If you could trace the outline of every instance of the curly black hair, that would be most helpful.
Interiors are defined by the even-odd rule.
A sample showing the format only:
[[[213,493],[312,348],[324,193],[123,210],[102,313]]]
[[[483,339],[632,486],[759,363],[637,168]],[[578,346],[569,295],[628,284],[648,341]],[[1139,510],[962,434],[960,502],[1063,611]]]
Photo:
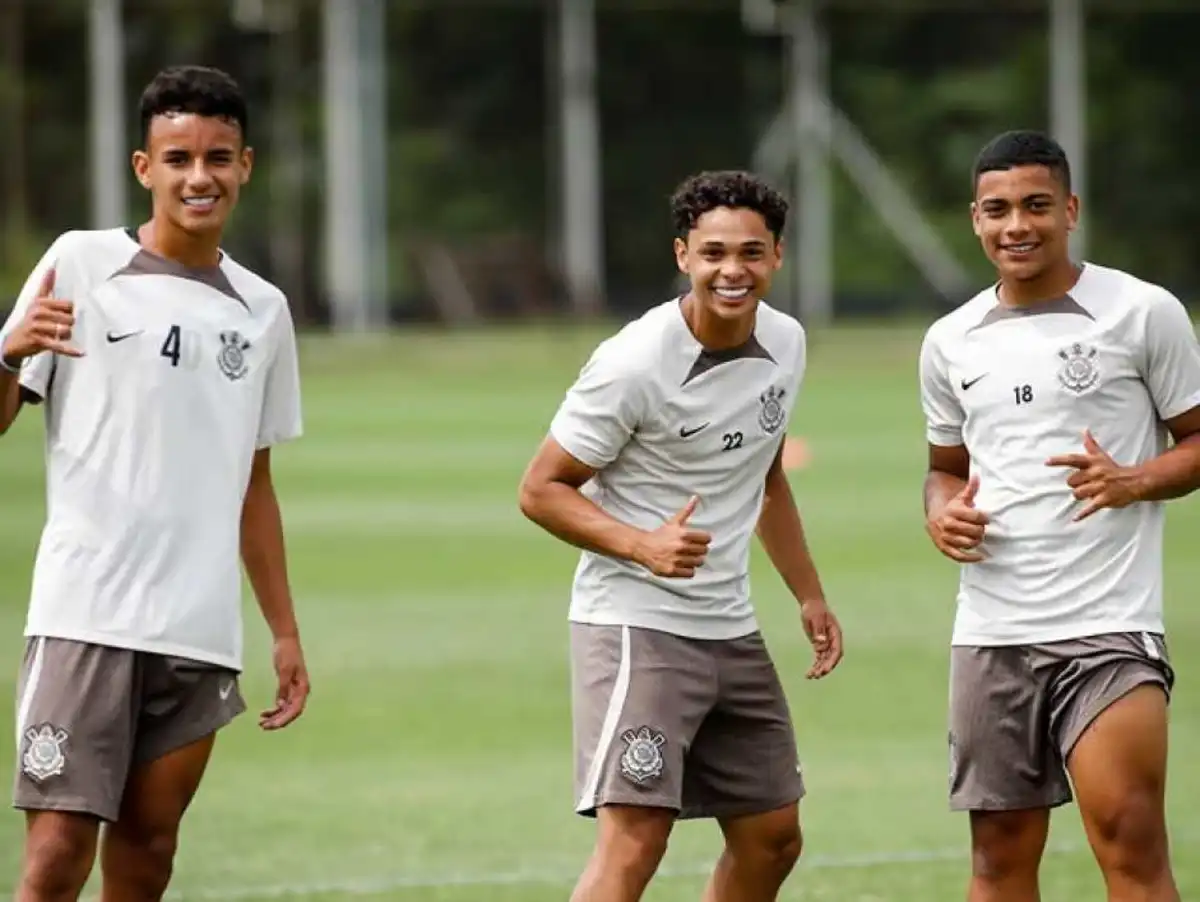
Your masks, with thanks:
[[[999,134],[988,142],[978,154],[973,170],[973,183],[977,187],[980,176],[987,172],[1002,171],[1025,165],[1041,165],[1047,167],[1069,192],[1071,187],[1070,167],[1067,155],[1059,143],[1044,133],[1032,130],[1012,130]]]
[[[704,214],[720,207],[753,210],[761,215],[778,242],[786,226],[788,203],[784,197],[761,178],[751,173],[742,171],[710,171],[693,175],[680,184],[671,198],[671,208],[676,235],[684,239]]]
[[[139,112],[143,144],[148,143],[151,121],[157,116],[169,113],[187,113],[230,120],[238,125],[244,140],[248,138],[249,119],[246,101],[239,85],[230,75],[218,69],[193,65],[169,67],[159,72],[145,88],[140,99]]]

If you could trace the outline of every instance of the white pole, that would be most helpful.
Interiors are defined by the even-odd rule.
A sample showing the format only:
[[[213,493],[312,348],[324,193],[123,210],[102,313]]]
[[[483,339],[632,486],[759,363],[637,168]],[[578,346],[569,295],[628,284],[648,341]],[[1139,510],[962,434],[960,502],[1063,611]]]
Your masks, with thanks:
[[[1086,230],[1085,225],[1089,211],[1086,204],[1088,164],[1086,114],[1087,101],[1085,37],[1085,15],[1082,0],[1050,0],[1050,44],[1051,66],[1050,111],[1052,134],[1065,150],[1071,163],[1073,190],[1079,195],[1081,204],[1081,221],[1071,240],[1072,253],[1077,260],[1084,259],[1087,252]]]
[[[90,0],[89,59],[91,194],[91,217],[94,229],[113,228],[126,224],[126,181],[129,176],[128,155],[125,145],[124,60],[123,25],[120,0]]]

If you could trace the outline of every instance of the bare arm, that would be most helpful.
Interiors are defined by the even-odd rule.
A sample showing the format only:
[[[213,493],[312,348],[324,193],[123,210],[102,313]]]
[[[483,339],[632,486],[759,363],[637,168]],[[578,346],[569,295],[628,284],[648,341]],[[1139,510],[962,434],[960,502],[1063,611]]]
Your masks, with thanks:
[[[284,537],[281,516],[271,474],[269,448],[255,453],[249,484],[243,504],[241,526],[241,553],[246,572],[265,620],[274,638],[296,638],[299,634],[287,572]]]
[[[255,453],[249,483],[243,504],[241,528],[241,552],[246,571],[261,611],[274,639],[274,665],[279,681],[274,705],[260,714],[260,726],[267,730],[275,730],[288,725],[303,713],[310,690],[309,678],[300,643],[299,632],[287,572],[282,520],[270,470],[270,450],[262,449]]]
[[[1200,488],[1200,406],[1169,420],[1166,424],[1175,442],[1173,446],[1162,454],[1135,468],[1135,496],[1142,501],[1161,501],[1182,497]]]
[[[930,444],[929,448],[928,469],[924,489],[924,503],[927,520],[935,520],[940,516],[949,502],[961,493],[967,485],[970,461],[969,454],[965,446],[939,446]]]
[[[5,434],[15,421],[23,403],[23,397],[18,375],[0,367],[0,435]]]
[[[816,568],[807,545],[803,525],[782,462],[782,447],[771,465],[766,478],[764,503],[757,525],[757,535],[770,560],[793,596],[802,603],[809,600],[823,600],[825,596]]]
[[[603,510],[578,490],[598,472],[567,453],[553,438],[547,437],[528,466],[520,484],[519,503],[522,513],[533,522],[563,541],[582,549],[607,556],[636,562],[642,531],[619,521]]]

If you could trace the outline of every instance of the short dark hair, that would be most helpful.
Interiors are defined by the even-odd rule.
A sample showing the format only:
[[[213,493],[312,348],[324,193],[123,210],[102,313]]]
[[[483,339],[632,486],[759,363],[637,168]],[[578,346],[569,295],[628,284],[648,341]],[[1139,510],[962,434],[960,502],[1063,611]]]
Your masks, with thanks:
[[[785,228],[789,205],[782,195],[758,176],[744,171],[706,171],[689,177],[678,186],[671,199],[671,208],[676,235],[684,239],[704,214],[721,207],[753,210],[761,215],[778,242]]]
[[[244,140],[248,138],[249,120],[246,101],[239,85],[229,74],[218,69],[193,65],[186,65],[166,68],[159,72],[143,90],[139,107],[142,141],[148,142],[151,122],[157,116],[170,113],[187,113],[230,120],[238,125]]]
[[[973,174],[973,185],[977,187],[982,174],[993,171],[1002,171],[1025,165],[1039,165],[1047,167],[1069,192],[1071,188],[1070,165],[1065,151],[1057,141],[1042,132],[1031,130],[1011,130],[996,136],[983,147],[976,159]]]

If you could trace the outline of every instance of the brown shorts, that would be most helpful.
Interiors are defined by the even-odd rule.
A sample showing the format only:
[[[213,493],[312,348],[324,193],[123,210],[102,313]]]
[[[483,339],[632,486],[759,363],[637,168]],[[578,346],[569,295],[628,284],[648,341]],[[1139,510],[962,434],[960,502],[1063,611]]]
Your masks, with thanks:
[[[607,803],[674,809],[681,818],[732,817],[774,810],[796,802],[805,795],[787,698],[760,633],[731,640],[698,640],[641,628],[571,623],[571,643],[577,812],[589,817]]]
[[[1163,636],[1149,633],[1116,633],[1038,645],[989,647],[959,646],[952,648],[951,661],[949,732],[949,797],[952,810],[994,811],[1054,807],[1070,802],[1073,797],[1066,767],[1069,754],[1089,724],[1110,705],[1141,684],[1160,685],[1169,698],[1174,679]]]
[[[245,710],[236,672],[195,661],[54,638],[30,638],[27,643],[19,681],[16,707],[18,748],[13,806],[27,810],[56,810],[91,814],[107,821],[116,821],[131,768],[181,748],[222,728]]]

